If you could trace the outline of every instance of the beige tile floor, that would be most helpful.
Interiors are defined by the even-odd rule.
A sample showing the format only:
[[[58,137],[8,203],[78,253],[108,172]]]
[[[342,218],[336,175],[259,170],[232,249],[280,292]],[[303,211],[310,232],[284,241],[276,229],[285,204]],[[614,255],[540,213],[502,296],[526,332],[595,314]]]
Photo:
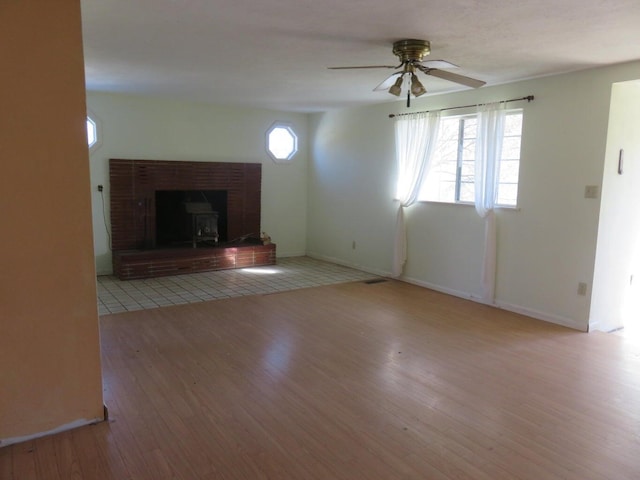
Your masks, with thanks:
[[[114,276],[98,276],[98,307],[100,315],[212,300],[257,294],[266,294],[302,288],[377,278],[373,274],[307,257],[278,258],[276,265],[260,267],[199,273],[146,279],[122,281]]]

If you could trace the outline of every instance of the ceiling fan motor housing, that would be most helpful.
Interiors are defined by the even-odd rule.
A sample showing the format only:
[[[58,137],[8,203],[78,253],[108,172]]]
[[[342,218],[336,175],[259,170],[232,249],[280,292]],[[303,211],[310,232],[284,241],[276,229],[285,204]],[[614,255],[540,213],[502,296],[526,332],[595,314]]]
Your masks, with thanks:
[[[430,42],[425,40],[409,39],[394,41],[393,48],[393,52],[399,59],[403,63],[412,62],[422,62],[424,57],[430,54]]]

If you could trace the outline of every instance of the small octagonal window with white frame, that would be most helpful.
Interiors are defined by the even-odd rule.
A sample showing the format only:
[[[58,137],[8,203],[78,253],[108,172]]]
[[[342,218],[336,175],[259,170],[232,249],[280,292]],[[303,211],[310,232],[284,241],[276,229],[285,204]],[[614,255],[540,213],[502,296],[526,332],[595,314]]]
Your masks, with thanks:
[[[92,152],[99,148],[102,142],[101,122],[91,111],[87,111],[86,119],[87,139],[87,144],[89,148],[90,152]]]
[[[291,125],[283,122],[276,122],[267,130],[266,139],[266,148],[269,155],[275,162],[280,163],[289,162],[297,152],[298,148],[297,142],[297,137]]]
[[[96,143],[98,138],[97,131],[97,127],[95,121],[91,117],[87,116],[86,118],[87,138],[89,148],[93,147]]]

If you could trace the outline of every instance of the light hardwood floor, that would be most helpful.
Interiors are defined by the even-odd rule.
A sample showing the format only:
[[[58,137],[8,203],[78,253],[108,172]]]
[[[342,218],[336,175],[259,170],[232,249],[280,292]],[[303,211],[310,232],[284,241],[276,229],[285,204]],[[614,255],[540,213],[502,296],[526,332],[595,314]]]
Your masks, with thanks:
[[[323,479],[532,479],[640,479],[640,348],[614,335],[577,332],[399,282],[389,281],[375,284],[353,283],[111,315],[101,318],[105,401],[111,413],[108,422],[0,449],[0,478],[5,479]]]

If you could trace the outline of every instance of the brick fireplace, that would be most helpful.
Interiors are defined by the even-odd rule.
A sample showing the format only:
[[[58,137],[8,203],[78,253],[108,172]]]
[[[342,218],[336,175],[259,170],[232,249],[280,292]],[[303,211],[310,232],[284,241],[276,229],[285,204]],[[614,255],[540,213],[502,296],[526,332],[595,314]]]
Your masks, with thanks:
[[[114,273],[121,279],[140,278],[208,270],[274,264],[275,260],[275,245],[263,245],[260,241],[261,164],[251,163],[169,161],[111,159],[109,163],[112,243]],[[161,218],[157,215],[170,215]]]

